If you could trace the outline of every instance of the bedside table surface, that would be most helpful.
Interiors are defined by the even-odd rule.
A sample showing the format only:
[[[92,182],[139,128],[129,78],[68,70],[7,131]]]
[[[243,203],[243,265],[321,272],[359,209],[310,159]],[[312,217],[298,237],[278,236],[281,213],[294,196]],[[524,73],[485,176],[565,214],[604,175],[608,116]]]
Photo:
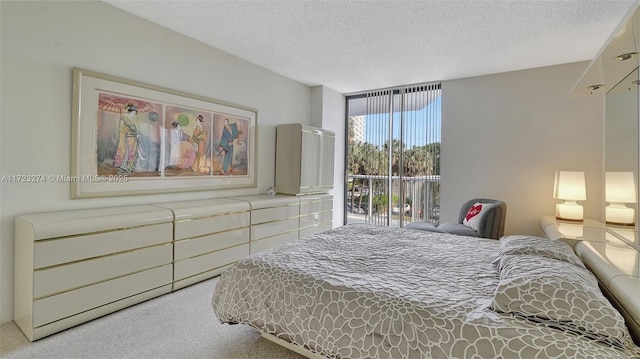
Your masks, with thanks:
[[[574,240],[584,240],[596,242],[604,242],[606,237],[607,227],[602,223],[598,221],[590,219],[585,219],[583,223],[577,222],[564,221],[558,220],[552,216],[544,216],[539,219],[539,224],[544,233],[547,238],[557,240],[569,239]]]
[[[582,224],[574,222],[557,221],[554,216],[545,216],[540,218],[539,223],[546,237],[553,240],[560,240],[572,246],[581,259],[589,258],[590,267],[598,272],[599,277],[610,279],[616,276],[624,275],[636,277],[640,277],[640,243],[637,229],[633,227],[628,228],[607,226],[598,221],[586,219]],[[599,269],[600,265],[604,269]],[[600,263],[609,263],[605,265]]]

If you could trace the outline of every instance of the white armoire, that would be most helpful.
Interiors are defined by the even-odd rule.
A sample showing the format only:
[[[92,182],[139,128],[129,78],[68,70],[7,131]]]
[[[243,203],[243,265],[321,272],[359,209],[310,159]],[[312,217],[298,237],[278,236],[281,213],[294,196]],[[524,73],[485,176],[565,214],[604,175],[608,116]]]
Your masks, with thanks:
[[[316,193],[325,193],[333,189],[335,133],[327,130],[300,124],[283,124],[277,126],[276,135],[276,176],[275,185],[278,193],[294,195]]]

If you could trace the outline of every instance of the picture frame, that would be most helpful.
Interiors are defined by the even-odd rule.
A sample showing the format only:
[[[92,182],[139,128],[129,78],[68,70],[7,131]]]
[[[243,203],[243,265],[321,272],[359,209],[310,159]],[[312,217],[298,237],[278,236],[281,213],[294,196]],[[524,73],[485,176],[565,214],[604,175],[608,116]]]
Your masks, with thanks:
[[[73,68],[72,140],[71,199],[175,192],[257,187],[257,132],[258,110],[251,108],[79,68]]]

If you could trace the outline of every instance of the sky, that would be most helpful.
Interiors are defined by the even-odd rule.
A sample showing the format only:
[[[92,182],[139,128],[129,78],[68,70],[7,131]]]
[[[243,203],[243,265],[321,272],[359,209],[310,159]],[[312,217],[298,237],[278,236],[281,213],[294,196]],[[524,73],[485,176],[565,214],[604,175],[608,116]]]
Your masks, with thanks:
[[[422,109],[414,111],[406,111],[404,116],[405,120],[404,137],[405,149],[409,149],[415,146],[423,146],[429,143],[440,142],[441,136],[441,96],[438,97]],[[385,113],[381,114],[365,115],[366,126],[365,131],[365,141],[378,146],[383,146],[388,136],[389,129],[388,120],[388,114]],[[400,112],[394,112],[393,117],[393,139],[400,139]],[[427,117],[427,121],[423,120]]]

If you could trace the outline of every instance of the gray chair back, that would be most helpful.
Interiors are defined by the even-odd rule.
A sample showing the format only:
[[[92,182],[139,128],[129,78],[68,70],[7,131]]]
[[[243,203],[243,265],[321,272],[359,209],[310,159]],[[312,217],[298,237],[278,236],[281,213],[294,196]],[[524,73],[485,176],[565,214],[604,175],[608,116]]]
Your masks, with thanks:
[[[478,228],[478,237],[498,239],[504,235],[504,230],[506,218],[506,212],[507,206],[505,202],[499,200],[483,198],[475,198],[477,199],[472,199],[464,203],[460,209],[458,223],[462,224],[465,217],[472,205],[478,202],[496,204],[489,209],[483,216]]]

